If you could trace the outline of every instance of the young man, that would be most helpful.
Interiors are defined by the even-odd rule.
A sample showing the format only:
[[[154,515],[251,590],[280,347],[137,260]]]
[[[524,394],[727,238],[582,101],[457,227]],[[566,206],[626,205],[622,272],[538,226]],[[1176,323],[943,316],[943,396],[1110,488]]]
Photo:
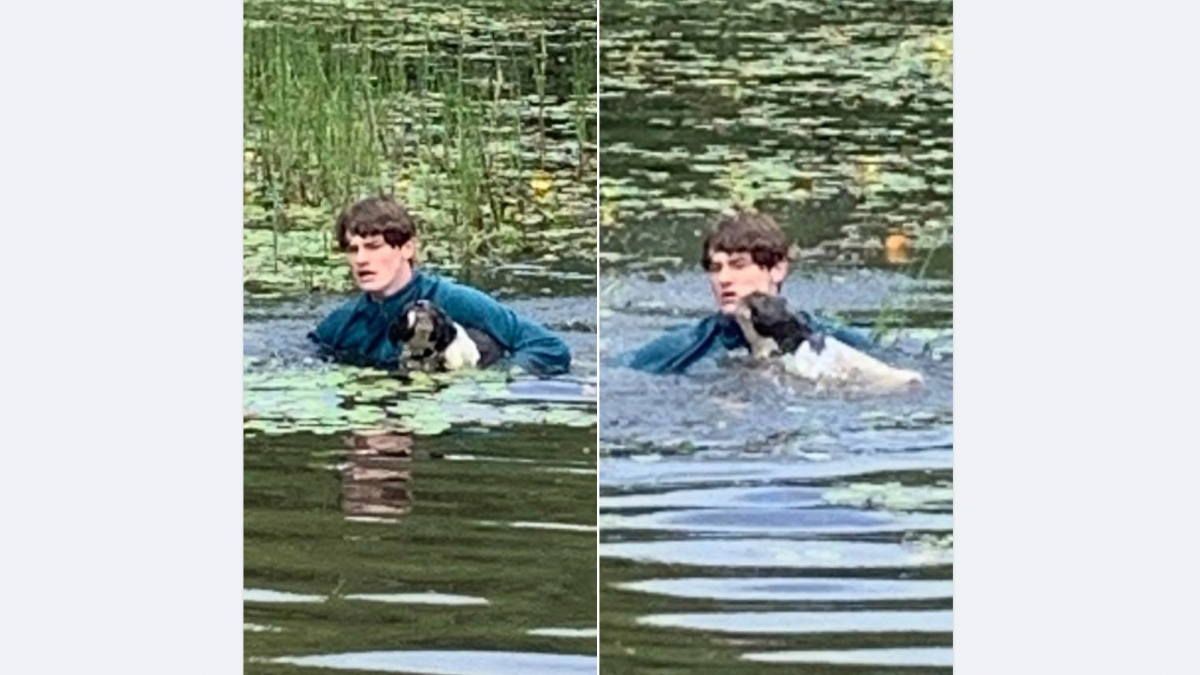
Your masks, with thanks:
[[[545,328],[521,317],[478,290],[457,284],[416,268],[417,225],[404,207],[390,197],[372,197],[358,202],[345,210],[336,223],[336,236],[340,248],[345,253],[356,283],[364,293],[334,310],[309,336],[328,354],[342,362],[392,369],[398,365],[399,350],[388,339],[389,324],[408,303],[420,299],[433,301],[461,326],[479,329],[491,335],[519,367],[538,375],[555,375],[567,372],[570,365],[570,353],[564,342]]]
[[[748,345],[733,316],[742,298],[756,291],[777,296],[788,271],[788,241],[778,225],[770,216],[746,211],[740,211],[719,220],[716,226],[704,239],[701,263],[707,272],[718,313],[703,320],[697,325],[674,330],[623,358],[624,366],[655,373],[682,373],[702,358],[738,349],[747,349]],[[801,312],[811,325],[849,345],[861,349],[868,347],[871,342],[862,334],[815,318],[806,312]]]

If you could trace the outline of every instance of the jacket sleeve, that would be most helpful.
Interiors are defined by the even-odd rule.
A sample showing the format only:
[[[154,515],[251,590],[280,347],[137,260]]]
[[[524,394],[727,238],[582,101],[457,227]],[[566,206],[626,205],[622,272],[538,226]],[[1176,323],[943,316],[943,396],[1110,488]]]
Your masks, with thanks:
[[[868,351],[876,346],[867,333],[849,327],[829,319],[815,316],[807,312],[801,312],[802,316],[806,319],[810,326],[823,333],[831,336],[845,344],[861,351]]]
[[[625,366],[633,369],[657,374],[682,373],[709,352],[712,347],[715,336],[713,320],[707,319],[694,326],[683,327],[670,331],[634,352],[625,354],[617,359],[617,365]]]
[[[308,338],[318,346],[323,354],[332,354],[336,352],[338,346],[337,341],[349,317],[345,307],[339,307],[327,316],[308,334]]]
[[[521,317],[486,294],[473,288],[449,284],[444,284],[436,300],[453,320],[465,326],[485,331],[499,342],[505,350],[512,353],[512,360],[525,370],[538,375],[556,375],[568,372],[571,360],[569,349],[560,338],[541,325]]]

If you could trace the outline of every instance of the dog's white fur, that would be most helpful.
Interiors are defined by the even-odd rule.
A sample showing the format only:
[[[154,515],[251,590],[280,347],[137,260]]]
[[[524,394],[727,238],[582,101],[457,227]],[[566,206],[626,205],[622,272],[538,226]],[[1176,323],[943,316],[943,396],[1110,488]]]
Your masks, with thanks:
[[[793,353],[780,355],[777,342],[772,338],[759,335],[753,326],[748,312],[738,311],[735,318],[750,345],[752,357],[759,361],[778,355],[787,373],[819,384],[860,385],[872,388],[895,389],[911,388],[923,384],[923,378],[920,373],[890,366],[828,335],[823,335],[823,347],[818,353],[807,339]]]
[[[446,348],[443,354],[446,370],[456,370],[476,367],[480,359],[480,353],[476,344],[471,338],[464,327],[454,321],[454,326],[456,333],[454,340]]]
[[[851,347],[831,336],[825,336],[822,350],[818,354],[812,347],[809,341],[805,341],[793,353],[783,356],[782,361],[787,372],[810,380],[843,384],[857,384],[888,389],[900,389],[917,386],[923,383],[923,377],[914,371],[893,367]]]

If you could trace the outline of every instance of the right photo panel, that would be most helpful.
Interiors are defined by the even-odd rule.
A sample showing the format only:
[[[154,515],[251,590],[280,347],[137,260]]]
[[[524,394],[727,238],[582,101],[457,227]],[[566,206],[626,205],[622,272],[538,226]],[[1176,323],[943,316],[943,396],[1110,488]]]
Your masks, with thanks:
[[[953,3],[819,0],[664,2],[600,1],[599,568],[600,673],[863,673],[948,672],[953,666]]]

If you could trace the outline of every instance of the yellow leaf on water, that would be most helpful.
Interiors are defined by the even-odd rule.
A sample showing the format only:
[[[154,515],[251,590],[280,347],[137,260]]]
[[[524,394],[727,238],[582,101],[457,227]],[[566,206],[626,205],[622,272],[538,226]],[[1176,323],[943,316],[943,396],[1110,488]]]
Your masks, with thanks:
[[[531,180],[531,186],[536,197],[543,198],[549,194],[553,184],[553,180],[549,173],[540,170],[535,172]]]
[[[910,238],[901,233],[892,233],[884,241],[885,257],[888,262],[894,264],[901,264],[909,262],[911,258],[912,243]]]

